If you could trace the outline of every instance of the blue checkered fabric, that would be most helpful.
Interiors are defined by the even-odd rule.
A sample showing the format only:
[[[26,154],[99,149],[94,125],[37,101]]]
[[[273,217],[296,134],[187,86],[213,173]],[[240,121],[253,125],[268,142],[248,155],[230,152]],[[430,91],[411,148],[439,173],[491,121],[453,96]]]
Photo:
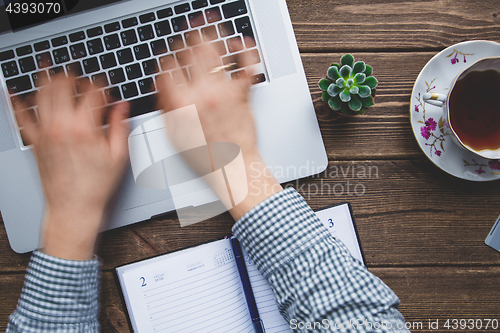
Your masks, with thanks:
[[[259,269],[272,286],[281,314],[297,331],[310,332],[407,332],[403,316],[398,312],[399,299],[382,281],[371,273],[357,260],[352,257],[343,243],[331,236],[299,193],[289,187],[264,201],[251,210],[234,225],[233,232]]]
[[[100,329],[97,316],[99,307],[98,303],[99,281],[99,263],[97,259],[86,261],[74,261],[61,259],[50,256],[36,250],[32,255],[28,268],[23,289],[16,310],[9,318],[7,333],[44,332],[99,332]]]

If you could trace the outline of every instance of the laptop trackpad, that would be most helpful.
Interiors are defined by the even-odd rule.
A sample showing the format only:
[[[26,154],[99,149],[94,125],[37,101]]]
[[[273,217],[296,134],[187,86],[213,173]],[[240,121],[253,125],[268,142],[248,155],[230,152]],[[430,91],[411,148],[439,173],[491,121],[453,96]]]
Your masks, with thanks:
[[[167,189],[148,189],[139,187],[135,182],[131,167],[129,167],[126,173],[123,183],[121,190],[120,188],[119,202],[122,209],[126,210],[143,206],[153,203],[173,198],[167,185]]]

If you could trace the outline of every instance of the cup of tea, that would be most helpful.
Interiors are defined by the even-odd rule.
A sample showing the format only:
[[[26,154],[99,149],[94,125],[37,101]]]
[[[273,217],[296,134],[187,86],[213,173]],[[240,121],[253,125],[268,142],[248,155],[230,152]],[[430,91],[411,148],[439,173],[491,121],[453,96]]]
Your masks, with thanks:
[[[487,57],[477,61],[457,75],[451,84],[448,94],[426,93],[423,97],[424,101],[430,104],[442,107],[443,111],[443,119],[448,123],[452,133],[453,140],[460,146],[484,158],[491,159],[500,159],[500,57]]]

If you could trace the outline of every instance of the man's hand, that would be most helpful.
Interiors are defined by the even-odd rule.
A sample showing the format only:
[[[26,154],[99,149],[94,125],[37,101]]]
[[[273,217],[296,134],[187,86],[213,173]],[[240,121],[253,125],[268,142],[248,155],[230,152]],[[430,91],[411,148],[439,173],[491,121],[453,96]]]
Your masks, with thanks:
[[[251,110],[249,93],[251,85],[250,80],[251,73],[247,66],[239,79],[228,81],[224,76],[222,71],[213,71],[222,65],[220,58],[215,50],[207,45],[198,48],[190,68],[191,82],[181,78],[175,81],[165,74],[159,82],[160,96],[159,107],[167,112],[190,105],[195,103],[207,143],[212,142],[230,142],[240,146],[245,165],[246,173],[241,175],[241,180],[248,182],[249,193],[245,200],[230,211],[235,221],[259,203],[282,189],[275,179],[267,169],[258,151],[256,130]],[[182,119],[178,118],[179,124],[168,123],[167,131],[175,133],[174,141],[190,140],[191,132],[179,130],[182,126]],[[250,63],[246,58],[240,59],[244,66]]]
[[[88,103],[93,89],[89,86],[85,96],[76,101],[74,95],[74,80],[58,77],[40,91],[38,97],[38,107],[39,121],[36,125],[26,112],[21,112],[19,118],[20,126],[24,127],[24,137],[34,148],[45,196],[45,209],[42,234],[42,251],[53,256],[76,260],[83,260],[92,258],[95,243],[107,204],[123,174],[128,155],[127,137],[129,133],[128,124],[122,121],[127,117],[128,107],[126,103],[116,105],[110,112],[109,128],[105,131],[102,127],[103,110],[92,110]],[[98,121],[93,121],[92,112]]]

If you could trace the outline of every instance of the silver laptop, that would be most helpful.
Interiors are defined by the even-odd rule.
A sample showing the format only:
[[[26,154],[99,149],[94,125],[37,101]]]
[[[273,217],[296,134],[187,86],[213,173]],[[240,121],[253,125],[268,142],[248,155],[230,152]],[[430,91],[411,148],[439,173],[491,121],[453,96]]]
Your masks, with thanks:
[[[125,99],[131,103],[131,130],[161,114],[155,107],[156,89],[155,82],[157,74],[180,75],[172,66],[172,59],[182,62],[187,52],[196,52],[196,46],[202,41],[213,43],[219,51],[224,63],[233,62],[235,55],[244,52],[251,53],[255,75],[253,79],[252,100],[259,140],[259,149],[267,165],[280,182],[306,177],[324,170],[328,162],[285,0],[191,0],[181,1],[159,0],[107,0],[63,1],[62,6],[50,8],[66,15],[33,26],[33,19],[21,19],[23,7],[11,1],[0,1],[0,64],[2,73],[0,83],[0,210],[12,249],[20,254],[38,248],[44,199],[37,166],[30,147],[23,144],[21,132],[14,118],[21,102],[29,107],[28,111],[37,117],[37,108],[33,98],[40,87],[41,79],[63,72],[77,76],[78,80],[96,82],[102,94],[100,104],[107,106]],[[108,229],[135,223],[174,210],[174,204],[169,190],[140,188],[135,182],[130,165],[111,212]],[[207,204],[214,199],[198,190],[188,195],[185,206],[193,206]],[[227,73],[228,79],[236,77],[243,68],[232,68]],[[245,36],[253,37],[256,42],[243,42]],[[181,70],[189,76],[189,64]],[[7,8],[12,14],[7,17]],[[78,83],[74,88],[78,94]]]

